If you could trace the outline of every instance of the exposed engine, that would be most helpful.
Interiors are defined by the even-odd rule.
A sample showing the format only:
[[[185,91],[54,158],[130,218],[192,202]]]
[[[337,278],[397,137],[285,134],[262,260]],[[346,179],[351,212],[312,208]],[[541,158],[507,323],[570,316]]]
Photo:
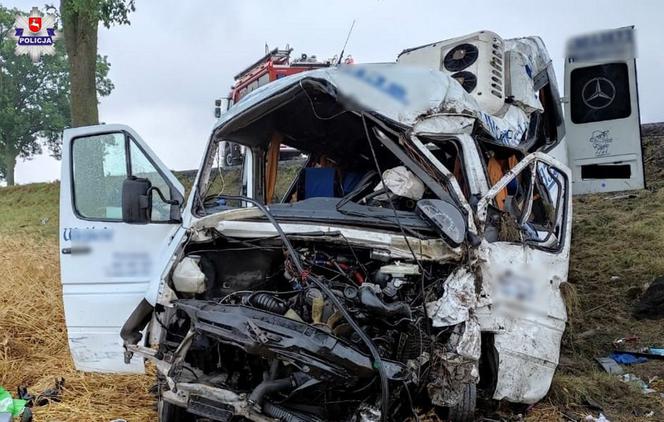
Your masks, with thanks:
[[[292,241],[304,270],[301,274],[279,239],[241,240],[219,237],[207,243],[191,244],[172,276],[172,287],[178,296],[172,308],[163,308],[157,315],[164,331],[159,353],[165,356],[186,352],[182,360],[174,362],[170,371],[175,382],[204,384],[229,390],[246,400],[252,412],[285,421],[346,420],[380,420],[381,412],[387,409],[394,420],[402,420],[412,415],[415,401],[429,400],[426,393],[434,347],[445,342],[450,333],[430,326],[423,303],[441,296],[443,283],[450,268],[425,262],[396,262],[366,248],[354,247],[342,240],[334,244],[318,241],[314,235],[310,240]],[[189,396],[188,412],[214,420],[230,420],[238,410],[202,394]],[[344,316],[344,310],[361,329],[365,339]],[[387,379],[388,403],[382,403],[385,392],[381,376]],[[367,337],[379,355],[378,362],[367,343]],[[310,281],[313,275],[323,286],[323,290]],[[339,309],[330,296],[330,292],[344,309]]]

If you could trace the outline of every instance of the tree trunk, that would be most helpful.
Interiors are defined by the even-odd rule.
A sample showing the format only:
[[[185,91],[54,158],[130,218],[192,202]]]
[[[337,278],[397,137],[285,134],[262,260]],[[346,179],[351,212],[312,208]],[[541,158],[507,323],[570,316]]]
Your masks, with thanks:
[[[13,154],[9,154],[4,157],[4,163],[6,172],[5,176],[5,180],[8,186],[14,186],[15,182],[15,177],[16,155]]]
[[[60,7],[63,24],[65,43],[70,71],[71,109],[72,127],[92,125],[99,124],[96,84],[96,69],[98,18],[93,14],[94,7],[82,7],[80,4],[75,8],[72,0],[62,0]]]

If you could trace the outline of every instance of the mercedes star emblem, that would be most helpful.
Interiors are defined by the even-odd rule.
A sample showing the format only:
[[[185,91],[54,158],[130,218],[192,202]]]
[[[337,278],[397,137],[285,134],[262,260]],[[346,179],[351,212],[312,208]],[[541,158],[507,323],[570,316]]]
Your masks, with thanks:
[[[613,83],[608,79],[604,77],[596,77],[591,79],[583,86],[582,93],[582,99],[584,104],[588,107],[595,110],[602,109],[610,105],[615,98],[616,91]]]

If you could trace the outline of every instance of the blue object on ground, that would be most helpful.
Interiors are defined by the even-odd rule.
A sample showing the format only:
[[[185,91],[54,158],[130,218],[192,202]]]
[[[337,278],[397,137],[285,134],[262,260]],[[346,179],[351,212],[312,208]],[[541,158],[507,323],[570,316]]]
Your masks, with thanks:
[[[637,357],[631,354],[627,353],[622,353],[614,352],[609,356],[617,362],[621,364],[628,365],[637,364],[647,362],[648,359],[644,357]]]

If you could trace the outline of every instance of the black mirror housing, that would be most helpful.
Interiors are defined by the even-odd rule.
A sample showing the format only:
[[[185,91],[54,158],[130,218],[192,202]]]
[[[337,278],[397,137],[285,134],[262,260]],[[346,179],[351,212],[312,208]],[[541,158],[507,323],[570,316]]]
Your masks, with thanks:
[[[467,227],[465,218],[462,212],[452,203],[444,200],[434,199],[424,199],[417,202],[417,212],[420,216],[433,225],[433,226],[446,240],[454,246],[458,246],[464,241],[466,233]]]
[[[140,178],[131,176],[124,180],[122,187],[122,218],[123,222],[133,224],[146,224],[150,221],[151,205],[151,196],[150,192],[152,185],[150,181],[146,178]]]

